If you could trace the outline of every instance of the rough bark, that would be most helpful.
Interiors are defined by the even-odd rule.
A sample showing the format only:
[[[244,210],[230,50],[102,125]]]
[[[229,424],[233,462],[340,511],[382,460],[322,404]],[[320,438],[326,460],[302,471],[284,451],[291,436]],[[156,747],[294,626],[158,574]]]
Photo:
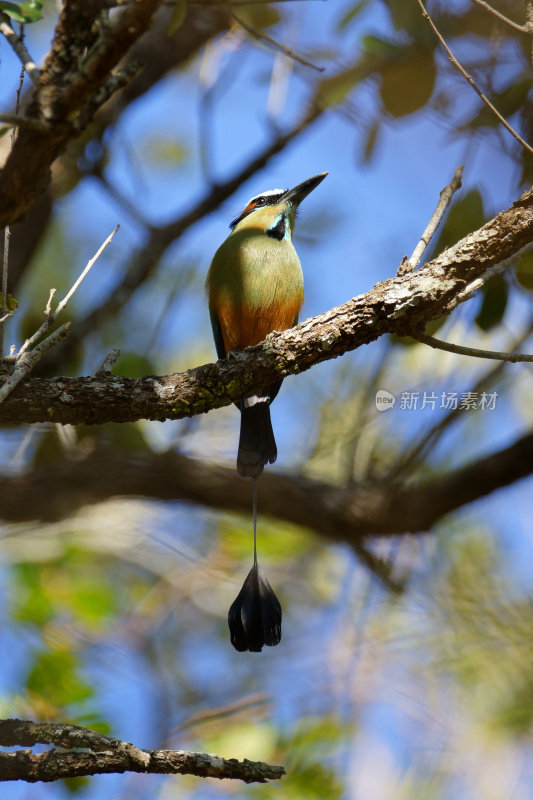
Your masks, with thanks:
[[[0,781],[23,780],[29,782],[48,782],[68,778],[98,774],[130,772],[164,774],[185,774],[222,779],[237,779],[246,783],[261,782],[280,779],[285,773],[284,767],[246,760],[226,759],[210,754],[189,752],[180,750],[142,750],[130,743],[114,739],[81,727],[60,723],[38,723],[16,719],[0,720],[0,742],[3,746],[47,744],[57,744],[62,750],[51,749],[41,753],[33,753],[29,750],[0,753]]]
[[[385,333],[407,334],[422,329],[425,323],[450,311],[476,288],[484,273],[511,258],[533,241],[533,191],[529,191],[522,199],[430,262],[417,272],[378,283],[372,290],[282,333],[271,334],[266,341],[237,354],[235,358],[206,365],[175,375],[135,379],[112,377],[105,379],[94,377],[39,379],[35,378],[22,382],[0,407],[0,422],[14,424],[48,421],[76,424],[132,421],[142,418],[161,420],[188,417],[230,404],[248,392],[369,343]]]

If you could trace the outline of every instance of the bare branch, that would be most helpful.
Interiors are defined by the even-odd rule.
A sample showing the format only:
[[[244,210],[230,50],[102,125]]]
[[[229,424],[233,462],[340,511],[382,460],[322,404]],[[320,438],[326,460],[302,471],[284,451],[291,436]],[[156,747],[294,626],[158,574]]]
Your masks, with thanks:
[[[481,358],[510,362],[514,363],[519,362],[533,362],[533,355],[529,354],[492,351],[482,349],[467,347],[446,342],[424,333],[417,332],[411,334],[413,338],[436,349],[457,354]]]
[[[447,52],[451,62],[459,71],[491,111],[511,134],[529,153],[533,155],[533,147],[526,142],[512,127],[505,119],[486,96],[479,88],[469,73],[463,67],[454,55],[443,37],[438,30],[429,14],[426,10],[421,0],[416,0],[422,12],[423,17],[425,18],[446,51]]]
[[[10,18],[4,12],[0,11],[0,31],[5,37],[20,60],[25,70],[29,76],[33,84],[37,86],[39,82],[40,72],[28,51],[22,39],[18,37],[11,25]]]
[[[2,267],[1,282],[1,295],[2,295],[0,316],[3,318],[0,321],[0,364],[2,363],[4,354],[4,344],[5,322],[9,316],[6,315],[7,305],[8,268],[9,256],[9,248],[10,230],[8,225],[4,229],[4,241]]]
[[[452,180],[440,193],[440,198],[433,214],[420,240],[409,260],[404,259],[398,270],[397,275],[403,275],[416,269],[436,230],[440,223],[445,211],[450,203],[454,193],[462,186],[462,175],[464,167],[459,165],[455,171]]]
[[[107,354],[100,367],[96,370],[95,375],[97,377],[103,377],[112,373],[112,371],[120,354],[120,348],[113,348],[109,354]]]
[[[252,27],[233,11],[226,7],[226,11],[232,19],[256,40],[265,42],[272,47],[280,51],[290,58],[305,66],[310,67],[320,72],[324,72],[324,69],[303,58],[293,51],[275,40],[267,34]]]
[[[262,475],[259,487],[259,502],[263,514],[313,531],[330,541],[347,543],[362,557],[360,547],[367,553],[368,537],[391,536],[428,531],[445,515],[533,473],[533,433],[529,432],[509,446],[451,471],[439,469],[414,485],[403,478],[364,481],[341,487],[323,482],[272,470]],[[124,453],[115,448],[97,448],[84,458],[73,460],[67,459],[35,469],[25,474],[0,477],[0,518],[6,522],[24,522],[32,520],[56,521],[74,514],[82,507],[105,501],[113,497],[142,497],[165,501],[186,501],[216,509],[249,514],[250,488],[247,482],[238,476],[233,466],[222,466],[203,462],[175,451]]]
[[[67,322],[55,331],[48,337],[31,351],[25,354],[18,360],[15,368],[2,385],[0,389],[0,404],[2,404],[7,397],[16,387],[31,371],[43,356],[53,347],[65,338],[68,334],[70,329],[71,323]]]
[[[118,223],[113,230],[100,247],[94,256],[90,259],[85,268],[67,294],[59,303],[53,315],[54,319],[63,310],[68,302],[89,272],[102,253],[110,243],[120,227]]]
[[[527,25],[522,25],[512,20],[507,17],[484,0],[472,0],[472,1],[492,14],[497,18],[515,30],[521,33],[528,33]]]
[[[104,250],[108,246],[121,226],[117,224],[114,229],[100,247],[94,256],[90,259],[85,268],[63,299],[59,303],[55,311],[51,312],[51,302],[56,291],[55,289],[51,289],[45,312],[45,320],[36,332],[28,339],[24,343],[19,350],[18,357],[22,356],[30,347],[44,335],[71,298],[89,272]]]
[[[4,746],[46,744],[54,744],[62,748],[48,750],[42,753],[33,753],[27,750],[0,754],[0,781],[24,780],[29,782],[42,781],[48,782],[66,778],[98,774],[130,772],[164,774],[184,774],[222,779],[237,779],[247,783],[264,783],[270,780],[279,780],[285,773],[284,767],[246,760],[224,759],[215,755],[177,750],[141,750],[131,743],[118,740],[78,726],[59,723],[41,723],[12,719],[0,721],[0,740]]]

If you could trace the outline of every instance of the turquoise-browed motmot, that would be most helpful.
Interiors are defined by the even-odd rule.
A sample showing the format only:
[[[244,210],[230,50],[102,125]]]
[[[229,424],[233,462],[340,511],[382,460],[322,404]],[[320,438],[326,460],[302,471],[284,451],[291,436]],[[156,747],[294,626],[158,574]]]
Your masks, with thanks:
[[[292,243],[292,233],[299,204],[328,174],[321,173],[288,190],[270,190],[251,199],[241,214],[231,224],[231,233],[215,254],[206,279],[206,289],[213,332],[219,358],[223,358],[234,350],[257,344],[274,330],[284,330],[296,324],[303,301],[303,278],[300,262]],[[228,619],[232,643],[238,651],[260,651],[264,645],[277,645],[281,638],[281,605],[257,563],[256,532],[257,500],[257,479],[266,464],[276,461],[277,451],[270,416],[270,405],[280,389],[281,381],[276,381],[255,393],[247,395],[237,404],[242,414],[237,462],[238,473],[253,478],[254,563],[239,594],[229,610]]]
[[[303,278],[300,262],[291,240],[298,205],[328,174],[321,173],[288,190],[270,190],[251,199],[241,214],[230,225],[232,232],[216,252],[207,275],[206,286],[213,333],[219,358],[223,358],[233,350],[257,344],[274,330],[284,330],[296,324],[303,301]],[[279,390],[282,381],[277,381],[255,394],[244,397],[238,405],[241,411],[241,425],[237,464],[237,469],[242,476],[256,477],[262,473],[265,464],[276,461],[277,451],[271,423],[269,407]]]

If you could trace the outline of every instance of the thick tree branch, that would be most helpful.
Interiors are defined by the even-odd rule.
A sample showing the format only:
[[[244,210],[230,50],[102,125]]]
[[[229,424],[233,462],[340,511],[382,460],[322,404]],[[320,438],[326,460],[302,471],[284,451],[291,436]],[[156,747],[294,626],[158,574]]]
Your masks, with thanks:
[[[346,488],[308,479],[270,471],[263,474],[259,483],[259,502],[262,513],[309,529],[330,540],[346,542],[357,549],[368,536],[394,535],[429,531],[434,524],[447,514],[533,473],[533,433],[528,433],[510,446],[443,475],[439,474],[419,485],[406,487],[403,479],[362,482]],[[250,483],[239,477],[234,468],[208,464],[173,451],[163,453],[141,452],[134,455],[105,447],[78,461],[67,460],[34,470],[24,475],[0,478],[0,518],[7,522],[20,522],[38,519],[52,521],[72,515],[81,507],[104,501],[114,496],[141,496],[164,501],[182,500],[228,511],[250,513]]]
[[[210,754],[189,752],[178,750],[142,750],[128,742],[121,741],[78,726],[59,723],[38,723],[14,719],[0,721],[0,743],[4,746],[46,744],[57,744],[62,750],[51,749],[41,753],[33,753],[28,750],[0,754],[0,781],[24,780],[28,782],[48,782],[66,778],[100,774],[130,772],[164,774],[186,774],[223,779],[237,779],[249,783],[280,779],[285,773],[283,767],[248,760],[224,759]]]
[[[406,334],[420,330],[430,320],[449,312],[460,302],[468,298],[486,274],[533,242],[533,191],[529,191],[522,199],[430,262],[417,272],[378,283],[371,291],[282,333],[271,334],[265,342],[245,350],[234,359],[206,365],[175,375],[134,379],[114,377],[104,380],[97,378],[76,378],[28,379],[0,406],[0,422],[17,424],[47,421],[76,424],[132,421],[142,418],[162,420],[188,417],[230,404],[250,391],[366,344],[386,333]]]

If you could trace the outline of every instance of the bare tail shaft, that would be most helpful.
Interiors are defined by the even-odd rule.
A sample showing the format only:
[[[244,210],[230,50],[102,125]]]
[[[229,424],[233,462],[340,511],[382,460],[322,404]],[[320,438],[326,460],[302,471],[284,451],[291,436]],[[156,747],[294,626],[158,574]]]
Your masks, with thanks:
[[[253,405],[243,408],[241,412],[241,422],[239,446],[237,460],[237,468],[240,475],[246,477],[257,477],[262,473],[265,464],[275,462],[277,455],[276,444],[271,423],[270,408],[268,402],[258,402]]]

